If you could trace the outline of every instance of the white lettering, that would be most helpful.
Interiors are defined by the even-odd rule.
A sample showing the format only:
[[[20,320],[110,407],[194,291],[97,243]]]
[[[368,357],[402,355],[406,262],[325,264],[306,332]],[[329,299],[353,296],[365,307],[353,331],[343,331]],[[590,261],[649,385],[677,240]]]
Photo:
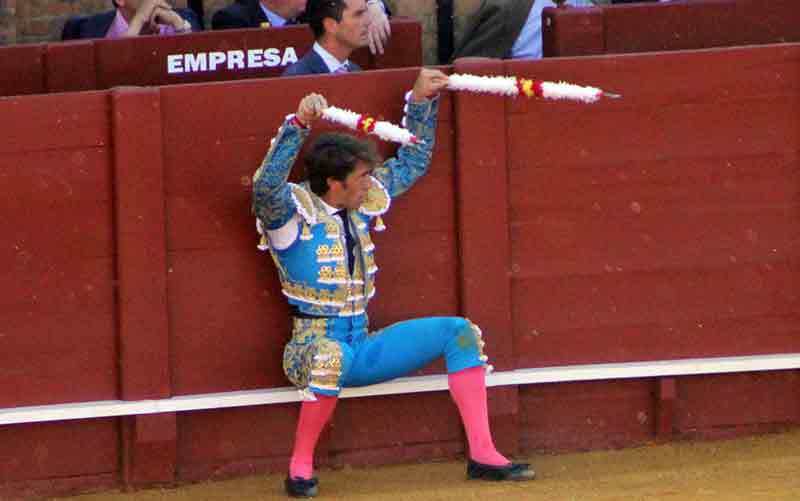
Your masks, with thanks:
[[[229,70],[238,69],[245,69],[245,63],[244,59],[245,55],[244,51],[240,50],[234,50],[232,51],[228,51],[228,58],[227,67]]]
[[[187,72],[194,72],[207,71],[207,53],[200,53],[196,54],[185,54],[185,62],[184,66]]]
[[[286,47],[281,64],[282,66],[286,66],[294,63],[298,61],[298,58],[295,49],[292,47]]]
[[[183,65],[182,67],[183,60],[183,56],[179,54],[175,54],[167,56],[168,74],[183,73]]]
[[[264,66],[269,67],[274,67],[279,65],[281,60],[279,53],[279,49],[275,48],[272,48],[264,50]]]
[[[261,68],[263,65],[261,58],[262,56],[262,51],[259,49],[249,49],[248,52],[248,68]]]
[[[298,58],[294,47],[287,47],[282,49],[278,48],[237,50],[176,54],[167,55],[167,74],[194,73],[198,72],[217,71],[224,68],[230,70],[238,70],[285,66],[297,62]]]
[[[226,58],[226,54],[223,52],[211,52],[209,58],[209,71],[216,71],[217,67],[224,62]]]

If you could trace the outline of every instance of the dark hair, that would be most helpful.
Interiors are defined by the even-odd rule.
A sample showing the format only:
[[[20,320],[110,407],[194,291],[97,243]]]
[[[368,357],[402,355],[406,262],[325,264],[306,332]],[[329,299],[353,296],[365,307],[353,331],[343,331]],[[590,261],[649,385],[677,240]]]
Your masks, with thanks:
[[[342,20],[343,11],[346,7],[345,0],[307,0],[306,14],[310,26],[313,32],[315,39],[319,39],[325,32],[323,21],[326,18],[331,18],[338,22]]]
[[[111,0],[114,7],[117,8],[119,7],[116,0]]]
[[[319,196],[323,196],[329,189],[327,181],[330,177],[342,182],[354,169],[359,160],[371,166],[378,162],[378,156],[372,143],[347,134],[337,133],[324,133],[317,138],[311,146],[304,158],[307,179],[313,192]]]

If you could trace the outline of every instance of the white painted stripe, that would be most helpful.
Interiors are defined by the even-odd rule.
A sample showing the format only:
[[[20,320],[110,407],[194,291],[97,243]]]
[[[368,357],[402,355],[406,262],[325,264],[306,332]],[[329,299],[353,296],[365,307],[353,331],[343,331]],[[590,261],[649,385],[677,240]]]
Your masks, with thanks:
[[[522,369],[492,373],[487,377],[487,386],[497,386],[656,377],[800,369],[800,353],[770,355],[670,360],[641,362],[598,364]],[[277,388],[181,396],[157,400],[126,401],[114,400],[8,408],[0,409],[0,425],[160,413],[297,402],[301,400],[299,393],[294,387]],[[341,398],[351,398],[447,390],[447,377],[443,375],[432,375],[396,379],[390,382],[358,388],[347,388],[342,391]]]

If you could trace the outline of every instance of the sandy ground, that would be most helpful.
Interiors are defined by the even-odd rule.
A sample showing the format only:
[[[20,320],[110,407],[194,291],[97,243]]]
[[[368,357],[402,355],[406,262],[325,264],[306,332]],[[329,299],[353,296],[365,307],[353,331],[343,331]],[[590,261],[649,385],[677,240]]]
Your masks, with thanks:
[[[537,456],[526,458],[537,468],[538,480],[522,483],[496,483],[465,480],[464,464],[457,462],[361,469],[323,470],[318,473],[321,484],[320,500],[407,500],[422,501],[445,500],[557,500],[562,501],[685,500],[800,500],[800,429],[785,433],[726,441],[655,445],[625,450]],[[270,475],[190,485],[175,489],[149,490],[126,494],[117,492],[68,498],[81,501],[104,500],[260,500],[287,499],[282,490],[282,475]]]

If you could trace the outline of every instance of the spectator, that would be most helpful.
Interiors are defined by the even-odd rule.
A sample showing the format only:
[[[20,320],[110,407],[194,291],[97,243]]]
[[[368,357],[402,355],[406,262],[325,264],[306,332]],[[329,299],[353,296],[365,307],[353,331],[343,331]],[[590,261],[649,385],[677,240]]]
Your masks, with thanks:
[[[466,30],[460,46],[454,52],[453,59],[461,57],[528,58],[542,58],[541,18],[544,7],[555,7],[556,3],[549,0],[483,0],[480,6]],[[609,1],[567,0],[566,4],[580,7],[591,6]]]
[[[236,0],[233,4],[215,13],[212,19],[212,30],[251,28],[269,28],[308,22],[309,18],[305,13],[307,0]],[[370,48],[373,53],[383,53],[384,46],[390,35],[390,28],[388,20],[388,11],[381,0],[367,0],[370,22],[370,30],[368,34]]]
[[[299,22],[305,22],[301,17],[306,7],[306,0],[236,0],[234,3],[216,12],[212,19],[212,29],[216,30],[250,28],[261,28],[280,27],[295,24]]]
[[[359,66],[348,60],[354,50],[367,45],[370,21],[365,0],[309,0],[306,14],[315,38],[315,42],[312,48],[305,56],[285,70],[282,76],[289,76],[313,74],[342,73],[361,71]]]
[[[152,34],[167,35],[185,33],[202,30],[202,26],[194,12],[188,9],[175,9],[165,0],[111,0],[115,10],[91,16],[81,16],[70,18],[66,23],[62,32],[62,40],[93,38],[117,38]]]

